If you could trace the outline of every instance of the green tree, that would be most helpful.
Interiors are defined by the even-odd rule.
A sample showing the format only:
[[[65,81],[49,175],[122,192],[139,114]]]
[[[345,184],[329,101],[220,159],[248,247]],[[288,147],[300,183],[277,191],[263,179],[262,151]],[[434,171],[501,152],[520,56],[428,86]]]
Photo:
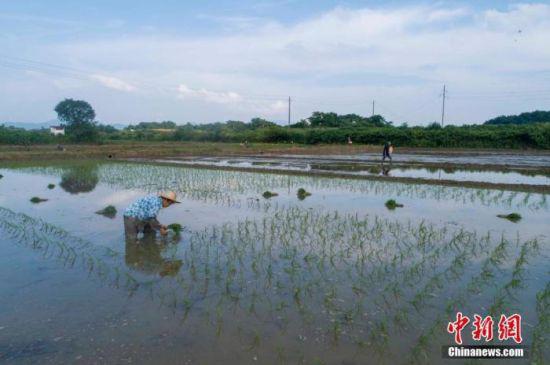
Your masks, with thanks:
[[[537,111],[532,112],[528,112],[522,113],[518,115],[502,116],[497,117],[489,120],[484,123],[486,125],[498,125],[523,124],[546,123],[550,123],[550,111]]]
[[[257,118],[252,118],[250,122],[250,126],[252,129],[267,128],[271,127],[275,127],[278,126],[274,123],[265,119],[256,117]]]
[[[88,102],[81,100],[65,99],[57,104],[54,110],[58,114],[58,118],[61,122],[66,123],[66,132],[69,137],[78,142],[88,141],[86,142],[96,141],[98,138],[98,132],[96,127],[95,116],[95,112]]]

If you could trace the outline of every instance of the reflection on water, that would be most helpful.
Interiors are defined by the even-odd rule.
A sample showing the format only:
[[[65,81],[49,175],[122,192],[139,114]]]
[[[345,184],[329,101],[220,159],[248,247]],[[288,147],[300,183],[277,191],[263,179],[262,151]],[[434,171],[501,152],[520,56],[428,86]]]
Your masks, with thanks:
[[[306,176],[289,176],[274,174],[251,173],[236,171],[221,171],[169,166],[161,166],[153,164],[117,163],[99,165],[98,172],[101,182],[117,189],[138,189],[148,192],[157,192],[161,190],[174,190],[185,198],[207,201],[226,206],[245,206],[238,195],[261,194],[267,190],[273,191],[290,189],[294,190],[308,186],[316,190],[379,196],[402,197],[413,199],[428,199],[447,202],[451,201],[457,204],[480,204],[484,206],[498,206],[508,209],[517,209],[525,207],[536,210],[541,209],[548,210],[548,202],[545,194],[489,189],[467,188],[451,186],[441,186],[421,184],[407,184],[394,182],[366,181],[341,178],[329,178]],[[17,170],[35,174],[57,176],[64,174],[68,166],[34,166],[17,167]],[[377,173],[381,173],[381,167],[378,165],[371,168]],[[392,168],[388,173],[393,174],[396,170]]]
[[[437,163],[450,164],[471,164],[492,165],[534,167],[546,167],[550,166],[550,154],[544,152],[514,153],[496,152],[482,151],[484,152],[472,153],[444,154],[421,154],[417,153],[405,154],[396,153],[392,156],[395,162]],[[362,153],[364,154],[342,155],[282,155],[285,157],[303,159],[335,160],[353,162],[363,162],[368,161],[373,162],[380,161],[381,155],[378,153]]]
[[[83,165],[79,166],[66,168],[61,177],[61,181],[59,184],[62,188],[62,189],[71,194],[85,193],[93,191],[98,183],[99,182],[98,169],[96,165]]]
[[[136,240],[126,239],[125,252],[125,262],[128,268],[150,275],[157,274],[162,277],[167,276],[173,276],[177,274],[182,265],[182,260],[178,259],[170,259],[164,258],[162,254],[169,246],[177,243],[177,238],[171,238],[172,242],[168,242],[166,238],[162,239],[157,238],[155,232],[150,232],[143,235],[143,237]]]
[[[171,260],[163,260],[161,252],[174,246],[159,246],[154,237],[126,247],[124,261],[129,269],[145,275],[135,276],[122,269],[119,254],[72,237],[62,229],[5,209],[0,209],[0,233],[12,242],[44,253],[49,259],[60,260],[69,269],[81,267],[101,280],[134,296],[148,292],[150,298],[173,311],[173,317],[182,319],[181,326],[199,320],[202,335],[226,340],[239,333],[249,348],[270,363],[276,363],[279,349],[269,339],[289,339],[280,343],[290,363],[322,356],[335,361],[355,354],[356,360],[363,362],[375,358],[377,363],[417,362],[424,358],[437,361],[441,338],[446,338],[443,323],[456,309],[469,313],[488,307],[500,313],[519,306],[526,322],[533,323],[537,329],[543,325],[529,308],[537,306],[536,299],[545,295],[545,281],[532,281],[543,273],[549,247],[547,242],[538,240],[515,241],[489,234],[479,234],[451,226],[439,227],[429,224],[419,224],[312,211],[296,208],[277,212],[262,219],[215,226],[191,233],[184,248]],[[539,340],[526,333],[526,342],[540,345]],[[184,348],[203,357],[198,345]],[[149,280],[150,275],[158,273],[162,280]],[[225,352],[220,351],[214,358],[221,362]],[[316,339],[309,343],[295,338]]]
[[[550,185],[550,176],[534,169],[518,169],[511,171],[503,171],[469,168],[458,168],[450,166],[436,167],[422,167],[410,165],[396,165],[396,163],[387,165],[379,162],[349,161],[331,161],[331,159],[322,160],[317,158],[312,161],[305,158],[295,157],[289,160],[272,158],[246,157],[236,159],[212,158],[204,158],[173,160],[160,159],[156,161],[173,163],[184,165],[220,166],[224,167],[228,166],[249,169],[325,172],[326,171],[348,175],[376,176],[380,175],[414,179],[418,178],[434,180],[450,180],[510,184]],[[387,166],[394,169],[393,174],[387,174]]]
[[[78,198],[46,187],[46,180],[78,170],[77,165],[2,170],[1,203],[11,209],[0,208],[0,244],[38,253],[41,260],[59,262],[65,271],[46,275],[42,282],[31,275],[12,286],[9,279],[0,284],[0,303],[14,310],[0,312],[0,326],[17,327],[21,313],[34,314],[32,307],[18,313],[18,304],[26,290],[43,291],[32,299],[36,305],[53,300],[47,290],[56,277],[63,283],[92,279],[98,293],[105,292],[103,286],[117,290],[104,297],[101,307],[116,318],[124,316],[130,307],[135,310],[137,327],[107,325],[101,315],[85,312],[79,305],[90,296],[58,291],[72,303],[58,310],[53,322],[34,326],[33,333],[0,331],[0,342],[23,343],[24,335],[53,341],[61,336],[69,338],[69,350],[48,363],[72,363],[82,350],[99,347],[82,334],[80,317],[88,316],[99,339],[114,340],[160,332],[159,338],[148,335],[142,346],[131,348],[134,361],[153,353],[157,363],[172,363],[191,358],[193,363],[439,363],[441,345],[450,343],[444,324],[458,309],[468,314],[491,310],[497,313],[521,312],[530,329],[524,332],[526,344],[544,349],[544,338],[533,335],[544,330],[542,302],[548,295],[547,265],[550,247],[543,228],[549,217],[546,195],[503,191],[266,174],[147,165],[109,163],[95,166],[98,187]],[[190,227],[181,237],[144,235],[138,242],[124,242],[122,216],[109,221],[95,215],[93,205],[117,204],[102,196],[117,197],[170,188],[185,196],[180,208],[162,212],[161,221],[181,222]],[[51,199],[40,207],[20,205],[14,195],[41,186]],[[512,208],[525,216],[521,223],[512,226],[495,216]],[[126,349],[119,343],[107,357],[117,363],[128,362]],[[387,198],[398,196],[406,208],[388,213],[383,204]],[[28,265],[27,257],[0,256],[0,265]],[[254,199],[267,190],[281,193],[270,201]],[[2,351],[0,360],[17,358],[22,351]],[[300,188],[313,194],[303,201],[296,193]],[[34,360],[46,360],[48,355],[35,350]],[[84,240],[73,232],[85,233],[94,231]],[[87,273],[88,277],[75,276],[75,269]],[[117,208],[136,198],[129,195]],[[76,230],[74,222],[85,222]],[[178,337],[187,332],[192,339]]]

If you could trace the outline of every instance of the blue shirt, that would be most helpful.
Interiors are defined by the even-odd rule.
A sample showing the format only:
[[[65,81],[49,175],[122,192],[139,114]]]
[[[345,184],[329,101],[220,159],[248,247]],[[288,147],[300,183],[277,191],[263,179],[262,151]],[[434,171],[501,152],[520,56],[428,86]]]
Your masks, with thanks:
[[[153,218],[155,218],[159,211],[162,207],[162,197],[152,195],[145,197],[139,199],[130,205],[124,212],[124,216],[128,217],[132,217],[141,220],[147,220]]]

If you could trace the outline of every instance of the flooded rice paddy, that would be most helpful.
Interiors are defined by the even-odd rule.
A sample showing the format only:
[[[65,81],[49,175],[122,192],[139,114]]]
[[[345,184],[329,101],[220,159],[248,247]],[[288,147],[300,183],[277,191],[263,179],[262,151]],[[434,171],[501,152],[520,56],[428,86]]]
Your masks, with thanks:
[[[0,248],[0,362],[19,364],[41,363],[48,364],[71,363],[287,364],[442,363],[441,346],[453,343],[445,328],[458,310],[471,316],[522,313],[524,344],[530,348],[530,358],[516,363],[544,363],[548,358],[548,329],[550,325],[549,235],[550,207],[547,195],[538,193],[393,182],[210,169],[142,163],[69,162],[0,166]],[[168,237],[142,238],[139,245],[125,242],[122,220],[123,209],[140,196],[168,189],[175,190],[183,203],[161,210],[159,219],[163,224],[178,223],[185,227],[180,234],[170,233]],[[112,218],[94,213],[112,204],[119,212]],[[523,217],[516,223],[496,216],[514,212]],[[391,198],[404,207],[389,210],[384,203]],[[34,196],[47,200],[35,204],[29,200]],[[278,195],[264,199],[266,190]],[[297,193],[301,187],[312,195]]]
[[[411,164],[410,157],[401,155],[393,163],[367,160],[360,160],[356,158],[347,160],[343,158],[316,158],[292,156],[286,158],[274,157],[237,157],[227,158],[207,157],[197,158],[163,159],[159,161],[188,166],[228,167],[249,170],[272,170],[279,171],[333,173],[341,175],[362,176],[369,177],[400,178],[404,180],[416,180],[420,179],[436,182],[441,181],[470,182],[496,184],[550,186],[550,170],[533,167],[518,167],[513,170],[504,170],[496,168],[492,170],[468,167],[464,165],[456,165],[460,163],[455,161],[449,165],[439,163],[429,166]]]
[[[446,153],[442,154],[434,153],[424,153],[419,152],[411,153],[400,153],[397,149],[394,158],[399,161],[409,163],[429,163],[450,164],[473,165],[515,166],[516,167],[546,167],[550,166],[550,154],[546,152],[535,153],[531,151],[524,153],[509,153],[484,151],[482,152],[466,152],[462,151],[454,153]],[[338,160],[362,162],[362,161],[375,162],[379,162],[381,157],[381,153],[363,153],[348,155],[281,155],[281,157],[296,158]]]

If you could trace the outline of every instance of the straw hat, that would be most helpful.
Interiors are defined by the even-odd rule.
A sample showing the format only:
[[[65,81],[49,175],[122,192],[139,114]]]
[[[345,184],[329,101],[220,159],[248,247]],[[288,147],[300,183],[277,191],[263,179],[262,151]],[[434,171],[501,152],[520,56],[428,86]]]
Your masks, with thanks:
[[[176,200],[176,196],[175,192],[171,191],[167,191],[160,194],[160,198],[161,197],[165,199],[169,200],[175,203],[180,203],[180,202]]]

